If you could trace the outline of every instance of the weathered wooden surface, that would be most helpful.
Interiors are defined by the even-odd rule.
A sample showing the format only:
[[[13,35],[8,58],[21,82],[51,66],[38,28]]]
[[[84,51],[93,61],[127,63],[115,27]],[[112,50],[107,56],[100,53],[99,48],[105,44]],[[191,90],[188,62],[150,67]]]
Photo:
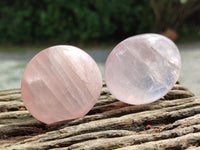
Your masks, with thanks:
[[[92,149],[96,150],[109,149],[114,149],[139,150],[146,149],[150,150],[159,149],[177,150],[182,149],[196,149],[200,148],[200,97],[196,97],[184,87],[178,84],[177,83],[174,87],[165,97],[158,101],[151,104],[136,106],[132,106],[118,101],[112,97],[105,86],[103,88],[100,99],[92,110],[83,118],[50,125],[46,125],[38,121],[31,116],[25,108],[21,100],[20,89],[6,90],[0,92],[0,149],[79,149]]]

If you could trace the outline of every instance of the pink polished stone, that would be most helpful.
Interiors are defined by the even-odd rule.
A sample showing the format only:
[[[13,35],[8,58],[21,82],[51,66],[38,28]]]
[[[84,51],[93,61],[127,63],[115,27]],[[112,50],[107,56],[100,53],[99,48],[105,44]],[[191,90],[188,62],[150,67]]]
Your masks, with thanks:
[[[67,120],[78,118],[83,116],[93,107],[97,100],[100,94],[102,85],[102,78],[101,73],[97,65],[93,59],[86,53],[80,49],[72,46],[63,46],[56,46],[48,48],[38,53],[28,64],[24,72],[22,79],[21,86],[21,90],[22,98],[26,107],[31,114],[36,118],[41,121],[48,124],[57,122]]]
[[[178,79],[180,72],[181,64],[181,60],[178,48],[176,46],[172,41],[165,37],[161,35],[155,34],[143,34],[128,38],[123,41],[116,46],[110,54],[107,59],[105,67],[105,78],[108,88],[113,95],[115,97],[123,102],[136,105],[150,103],[157,100],[166,94],[173,86]]]

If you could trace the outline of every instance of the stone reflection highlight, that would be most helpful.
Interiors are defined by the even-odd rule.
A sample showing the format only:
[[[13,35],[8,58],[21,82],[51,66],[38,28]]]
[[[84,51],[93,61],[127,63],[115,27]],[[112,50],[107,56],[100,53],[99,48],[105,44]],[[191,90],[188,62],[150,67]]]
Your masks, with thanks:
[[[22,98],[26,107],[31,114],[37,119],[47,124],[78,118],[83,116],[93,107],[97,100],[100,94],[102,85],[102,78],[101,73],[97,65],[93,59],[85,52],[78,48],[71,46],[61,45],[48,48],[38,53],[28,64],[24,72],[21,83],[21,88]]]
[[[108,57],[105,66],[105,78],[108,88],[114,97],[126,103],[136,105],[149,103],[153,102],[157,100],[166,94],[173,86],[178,79],[180,73],[181,65],[181,60],[179,51],[176,45],[169,39],[161,35],[157,34],[143,34],[135,36],[126,39],[118,44],[112,51]]]

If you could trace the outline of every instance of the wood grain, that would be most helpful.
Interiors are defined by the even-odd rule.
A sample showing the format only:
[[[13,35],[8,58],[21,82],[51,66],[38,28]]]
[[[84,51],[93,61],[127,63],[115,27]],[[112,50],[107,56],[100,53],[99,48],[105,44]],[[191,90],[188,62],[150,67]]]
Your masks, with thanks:
[[[158,101],[150,104],[135,106],[126,104],[115,99],[109,92],[104,82],[104,84],[99,100],[93,109],[84,117],[79,119],[62,122],[50,125],[46,125],[38,121],[31,116],[24,106],[20,96],[20,89],[2,90],[0,93],[0,149],[13,149],[17,150],[26,149],[64,149],[87,150],[118,149],[139,150],[146,149],[150,150],[165,149],[198,149],[200,146],[200,97],[195,96],[186,88],[177,83],[169,93]]]

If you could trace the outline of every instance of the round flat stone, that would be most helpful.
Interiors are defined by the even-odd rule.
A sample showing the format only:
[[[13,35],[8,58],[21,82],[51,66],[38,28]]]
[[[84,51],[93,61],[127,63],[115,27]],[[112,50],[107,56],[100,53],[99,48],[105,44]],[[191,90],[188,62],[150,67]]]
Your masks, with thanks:
[[[22,98],[26,107],[31,114],[37,119],[47,124],[78,118],[83,116],[93,107],[97,100],[100,94],[102,86],[102,78],[101,73],[97,65],[93,59],[85,52],[78,48],[71,46],[60,45],[48,48],[38,53],[28,64],[24,72],[21,83],[21,90]]]
[[[105,78],[107,86],[113,96],[122,101],[127,103],[136,105],[150,103],[157,100],[166,94],[173,86],[178,79],[180,72],[181,64],[181,60],[178,48],[176,46],[171,40],[161,35],[157,34],[143,34],[128,38],[118,44],[113,50],[108,57],[105,66]]]

